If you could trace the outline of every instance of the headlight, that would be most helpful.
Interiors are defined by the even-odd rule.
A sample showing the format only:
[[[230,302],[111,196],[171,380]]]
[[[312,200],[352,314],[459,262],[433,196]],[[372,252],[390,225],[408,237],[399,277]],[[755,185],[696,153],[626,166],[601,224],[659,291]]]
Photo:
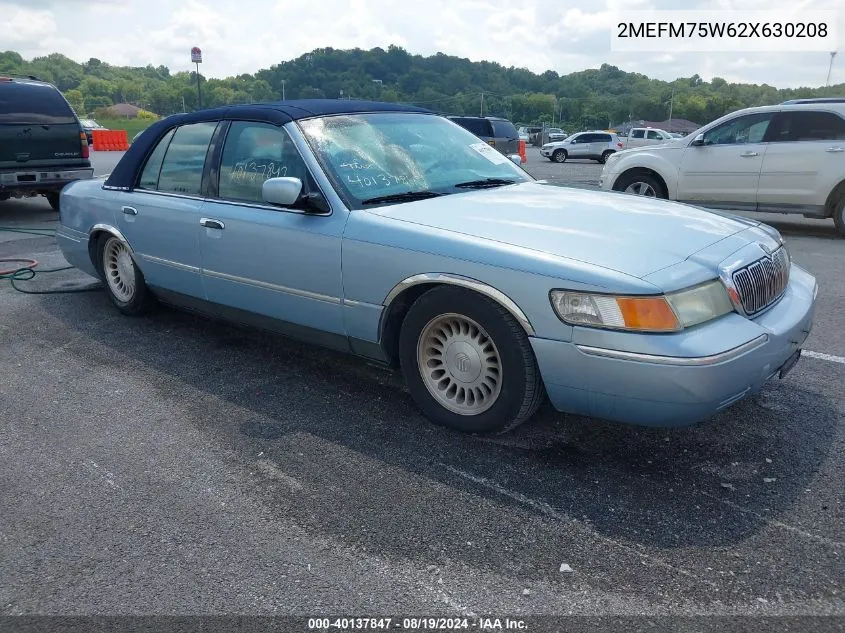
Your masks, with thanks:
[[[734,310],[724,287],[720,281],[713,281],[698,286],[662,296],[619,296],[554,290],[550,294],[552,305],[559,317],[568,324],[643,332],[675,332],[726,314]]]

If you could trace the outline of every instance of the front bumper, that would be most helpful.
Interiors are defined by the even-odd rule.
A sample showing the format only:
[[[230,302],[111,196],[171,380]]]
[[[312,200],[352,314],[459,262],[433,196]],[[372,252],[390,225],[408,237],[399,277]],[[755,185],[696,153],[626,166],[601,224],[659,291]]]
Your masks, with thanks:
[[[740,345],[720,350],[722,339],[718,334],[722,326],[712,322],[676,335],[678,350],[699,350],[695,356],[649,355],[616,348],[612,349],[537,338],[531,340],[549,398],[556,409],[563,412],[646,426],[670,427],[691,425],[706,419],[758,390],[784,366],[801,346],[811,331],[818,288],[814,277],[793,264],[790,282],[782,298],[764,314],[752,320],[753,335]]]
[[[599,180],[599,185],[600,189],[605,190],[612,190],[613,183],[615,182],[618,177],[619,173],[617,172],[611,172],[606,169],[602,171]]]

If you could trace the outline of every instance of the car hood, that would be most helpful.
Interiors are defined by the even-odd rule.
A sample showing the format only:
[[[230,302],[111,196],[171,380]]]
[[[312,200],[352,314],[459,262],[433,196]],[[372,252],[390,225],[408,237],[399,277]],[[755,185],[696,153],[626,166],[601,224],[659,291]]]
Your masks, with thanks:
[[[605,268],[641,278],[678,263],[713,244],[749,228],[747,223],[683,204],[618,193],[574,189],[531,182],[376,208],[366,211],[383,217],[500,243]]]
[[[661,152],[682,150],[687,146],[687,142],[683,139],[676,139],[653,144],[648,144],[627,149],[617,152],[618,156],[628,155],[634,153],[661,151]],[[626,138],[624,142],[628,142]]]

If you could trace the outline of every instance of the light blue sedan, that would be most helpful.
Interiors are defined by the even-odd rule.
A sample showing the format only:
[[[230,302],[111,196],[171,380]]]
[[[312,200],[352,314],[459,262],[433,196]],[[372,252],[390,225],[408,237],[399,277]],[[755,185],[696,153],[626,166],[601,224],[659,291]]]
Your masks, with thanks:
[[[72,183],[62,191],[59,244],[68,262],[102,280],[112,302],[123,314],[140,314],[156,300],[325,345],[401,368],[412,397],[431,421],[466,432],[506,431],[530,418],[546,396],[559,411],[649,426],[683,426],[701,421],[760,389],[767,380],[792,368],[811,329],[817,290],[815,278],[792,262],[779,233],[766,225],[675,203],[624,194],[560,188],[535,181],[516,164],[449,120],[415,107],[356,101],[316,100],[229,107],[173,116],[154,124],[131,147],[107,180]]]

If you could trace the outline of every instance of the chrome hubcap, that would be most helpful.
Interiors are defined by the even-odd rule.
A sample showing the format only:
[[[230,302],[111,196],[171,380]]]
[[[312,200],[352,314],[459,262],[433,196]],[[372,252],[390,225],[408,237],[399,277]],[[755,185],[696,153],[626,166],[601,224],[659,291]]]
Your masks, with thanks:
[[[643,182],[633,182],[625,190],[625,192],[648,197],[656,197],[656,193],[653,187],[647,183]]]
[[[441,405],[450,411],[462,415],[477,415],[489,409],[496,401],[501,391],[502,377],[501,359],[494,341],[479,324],[465,316],[451,313],[435,317],[423,329],[418,340],[417,361],[421,376],[428,391]]]
[[[104,268],[107,284],[117,299],[123,302],[129,302],[135,294],[135,273],[133,263],[127,246],[116,238],[110,238],[104,249]]]

